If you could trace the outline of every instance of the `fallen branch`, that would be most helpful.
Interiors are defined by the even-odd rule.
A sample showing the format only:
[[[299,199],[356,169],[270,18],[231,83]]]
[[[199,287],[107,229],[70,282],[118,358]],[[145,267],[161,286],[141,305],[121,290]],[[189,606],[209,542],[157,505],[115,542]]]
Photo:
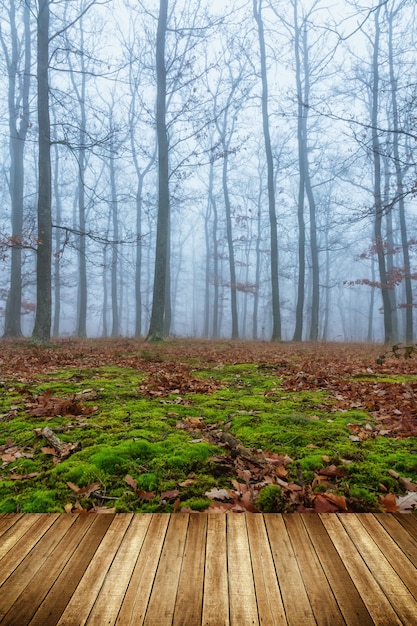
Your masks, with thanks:
[[[57,452],[62,459],[67,456],[77,449],[79,448],[80,443],[69,443],[62,441],[49,427],[45,427],[41,429],[34,429],[35,434],[39,437],[43,437]]]

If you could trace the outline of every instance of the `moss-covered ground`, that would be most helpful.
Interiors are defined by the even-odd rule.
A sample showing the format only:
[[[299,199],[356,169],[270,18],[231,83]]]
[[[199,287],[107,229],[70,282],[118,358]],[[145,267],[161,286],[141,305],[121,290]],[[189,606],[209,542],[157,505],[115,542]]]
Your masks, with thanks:
[[[413,399],[414,374],[408,362],[399,372],[397,362],[391,371],[375,365],[374,355],[363,350],[359,359],[334,372],[337,356],[333,347],[328,361],[325,348],[305,354],[302,346],[277,349],[268,355],[261,344],[257,352],[243,344],[240,348],[206,344],[192,350],[188,344],[153,347],[134,341],[122,343],[58,345],[45,354],[24,344],[15,349],[8,342],[3,353],[0,406],[0,513],[25,512],[103,511],[167,512],[180,509],[206,510],[210,505],[217,490],[240,491],[236,484],[256,485],[252,504],[260,510],[306,510],[313,507],[317,494],[333,494],[333,500],[349,510],[384,510],[389,493],[399,499],[417,484],[417,432],[410,427],[406,432],[397,426]],[[50,428],[62,442],[72,444],[71,452],[61,456],[41,433]],[[266,472],[264,458],[274,459],[281,472]],[[255,472],[257,455],[262,457],[263,484]],[[226,432],[240,446],[230,445],[221,435]]]

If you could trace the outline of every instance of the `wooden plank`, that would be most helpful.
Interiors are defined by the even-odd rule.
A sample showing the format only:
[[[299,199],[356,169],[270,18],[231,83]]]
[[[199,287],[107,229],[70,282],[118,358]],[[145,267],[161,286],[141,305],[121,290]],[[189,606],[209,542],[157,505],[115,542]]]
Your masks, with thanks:
[[[399,521],[396,516],[382,513],[376,514],[374,516],[390,535],[394,541],[398,544],[401,549],[407,556],[416,568],[417,566],[417,532],[414,538]]]
[[[0,537],[10,529],[22,516],[22,514],[2,514],[0,517]]]
[[[416,567],[410,560],[396,540],[378,521],[374,515],[370,514],[365,514],[358,517],[359,520],[366,529],[385,557],[417,601],[417,572]],[[414,542],[414,556],[417,557],[417,542]],[[395,529],[391,529],[395,536]],[[404,535],[409,534],[404,531]],[[411,544],[412,538],[409,539]]]
[[[227,548],[228,570],[229,594],[230,620],[232,626],[247,625],[258,625],[259,623],[256,599],[250,555],[245,515],[240,515],[230,514],[226,516],[227,526]]]
[[[7,559],[2,559],[0,567],[0,585],[2,585],[41,538],[58,518],[60,514],[56,514],[34,514],[34,523],[27,528],[25,534],[7,551]],[[24,523],[26,518],[23,518],[22,525],[26,526]],[[20,522],[18,529],[20,533]]]
[[[92,610],[87,620],[87,625],[92,625],[115,624],[125,592],[128,586],[148,529],[152,516],[136,514],[133,518],[123,538],[117,553],[111,565]]]
[[[303,523],[307,530],[318,557],[328,580],[345,621],[348,626],[373,626],[374,622],[371,617],[343,562],[324,527],[320,518],[314,514],[308,514],[300,516]]]
[[[141,551],[136,563],[131,579],[118,615],[116,623],[122,626],[126,626],[130,624],[141,625],[143,622],[152,588],[170,516],[162,514],[152,514],[148,530]]]
[[[61,626],[83,626],[86,622],[89,614],[103,583],[104,579],[134,514],[120,514],[113,516],[112,522],[102,540],[64,611],[57,623]]]
[[[417,514],[396,514],[392,516],[409,532],[412,537],[417,538]]]
[[[367,564],[363,559],[351,537],[345,530],[340,518],[335,514],[328,513],[319,515],[337,551],[365,604],[375,624],[379,626],[400,626],[402,623],[399,619],[375,578],[368,569]]]
[[[267,626],[287,626],[287,622],[277,577],[266,530],[263,516],[258,514],[247,514],[246,518],[253,576],[258,608],[259,624]]]
[[[281,515],[271,514],[265,514],[264,517],[272,553],[281,589],[282,597],[288,624],[292,626],[316,626],[316,621],[314,617],[294,551],[283,520]]]
[[[20,519],[18,523],[9,527],[2,537],[0,544],[0,562],[6,554],[13,548],[25,534],[42,516],[42,514],[26,514]]]
[[[209,514],[207,521],[207,533],[206,556],[204,590],[203,603],[202,622],[203,626],[229,626],[230,622],[229,615],[229,596],[227,570],[227,546],[226,523],[226,515],[220,514]]]
[[[22,624],[28,624],[36,612],[61,571],[64,567],[78,546],[82,537],[91,525],[94,519],[94,515],[84,515],[70,514],[62,517],[69,518],[73,518],[74,522],[66,533],[60,536],[60,540],[53,551],[48,556],[30,583],[23,591],[9,611],[6,615],[4,621],[9,626],[22,626]],[[57,529],[53,527],[56,533]]]
[[[283,515],[284,522],[286,526],[301,573],[307,593],[316,621],[319,626],[344,626],[345,623],[328,581],[308,534],[299,515]]]
[[[72,555],[63,568],[30,622],[30,626],[36,626],[55,625],[58,621],[88,566],[101,541],[113,520],[113,515],[104,514],[102,515],[94,515],[92,523],[82,538],[76,550]]]
[[[144,624],[147,626],[167,626],[172,624],[175,604],[187,532],[189,518],[188,514],[177,513],[171,516],[168,527],[161,555],[156,573],[153,587],[145,616]]]
[[[173,626],[191,626],[195,624],[201,624],[202,615],[204,572],[206,546],[207,524],[207,515],[191,514],[189,518],[188,529],[176,601],[173,622]]]
[[[399,576],[370,534],[362,530],[367,523],[370,528],[372,522],[381,528],[371,514],[361,514],[360,516],[354,515],[342,515],[342,522],[356,546],[362,557],[396,612],[404,624],[417,624],[417,602]],[[402,562],[404,569],[400,576],[405,576],[409,584],[410,582],[409,570],[406,566],[407,559],[401,554],[401,559],[398,549],[393,541],[389,542],[389,536],[385,533],[387,541],[386,549],[389,551],[397,566]],[[363,518],[363,523],[359,520]]]
[[[17,599],[21,593],[34,577],[36,573],[42,566],[51,554],[63,535],[75,521],[75,517],[60,515],[43,536],[41,540],[36,543],[30,552],[20,563],[1,587],[0,602],[0,621],[8,611],[15,604]]]

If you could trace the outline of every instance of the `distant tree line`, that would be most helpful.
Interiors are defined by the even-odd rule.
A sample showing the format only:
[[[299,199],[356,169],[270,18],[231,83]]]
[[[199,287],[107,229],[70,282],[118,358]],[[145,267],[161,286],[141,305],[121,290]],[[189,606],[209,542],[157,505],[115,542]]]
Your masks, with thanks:
[[[344,0],[331,6],[324,0],[236,0],[221,4],[202,0],[0,0],[0,131],[1,167],[0,252],[4,268],[0,275],[0,319],[3,337],[31,336],[34,343],[46,344],[56,336],[143,336],[151,341],[174,335],[284,340],[413,341],[415,320],[417,151],[416,5],[414,0]]]

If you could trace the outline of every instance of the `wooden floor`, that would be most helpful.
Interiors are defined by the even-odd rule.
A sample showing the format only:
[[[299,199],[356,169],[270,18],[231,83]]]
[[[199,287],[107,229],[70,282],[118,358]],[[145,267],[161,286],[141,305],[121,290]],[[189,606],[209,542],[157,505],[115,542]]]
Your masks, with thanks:
[[[203,624],[213,626],[229,624],[233,626],[289,624],[294,626],[325,625],[417,625],[417,518],[411,515],[369,514],[278,515],[243,514],[64,515],[43,514],[19,515],[0,515],[0,624],[24,626],[135,624],[192,626]]]

